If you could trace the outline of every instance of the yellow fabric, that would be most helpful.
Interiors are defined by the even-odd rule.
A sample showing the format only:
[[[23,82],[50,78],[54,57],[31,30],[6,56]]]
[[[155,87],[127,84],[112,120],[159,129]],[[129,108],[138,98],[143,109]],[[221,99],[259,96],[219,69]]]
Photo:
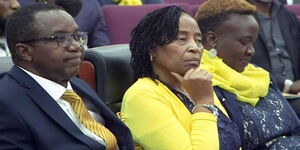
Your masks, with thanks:
[[[201,62],[200,68],[204,69],[213,74],[213,85],[218,86],[223,89],[227,91],[236,95],[239,101],[251,104],[254,107],[258,101],[260,97],[264,97],[267,95],[270,81],[269,74],[268,72],[261,68],[253,66],[252,63],[246,66],[244,71],[240,73],[223,63],[222,59],[218,57],[211,58],[209,55],[207,50],[204,50],[202,57]]]
[[[140,0],[114,0],[112,1],[119,4],[117,5],[124,6],[138,6],[143,5],[142,1]]]
[[[133,134],[134,139],[140,146],[135,149],[152,150],[219,150],[219,141],[217,123],[216,117],[212,113],[199,112],[192,115],[189,111],[177,96],[159,81],[155,82],[149,78],[139,78],[126,92],[123,99],[121,111],[123,120]],[[215,105],[217,105],[225,110],[217,101]]]
[[[114,135],[106,128],[102,125],[95,121],[88,112],[88,111],[84,104],[82,100],[76,93],[71,90],[67,90],[63,95],[62,98],[70,103],[74,111],[77,115],[79,119],[87,129],[88,129],[100,137],[106,142],[107,150],[115,150],[117,145],[117,141]]]

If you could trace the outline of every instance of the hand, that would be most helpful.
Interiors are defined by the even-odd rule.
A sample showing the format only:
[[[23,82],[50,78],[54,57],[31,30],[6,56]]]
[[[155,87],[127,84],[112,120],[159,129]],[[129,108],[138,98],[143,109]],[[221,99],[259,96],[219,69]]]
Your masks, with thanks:
[[[208,72],[199,68],[192,68],[188,70],[183,77],[180,75],[174,72],[171,72],[172,75],[178,80],[188,93],[192,99],[195,103],[195,105],[200,104],[209,104],[213,105],[214,103],[213,97],[212,78],[212,74],[211,74]]]
[[[298,80],[294,82],[291,86],[289,90],[289,93],[296,94],[298,94],[300,91],[300,80]]]

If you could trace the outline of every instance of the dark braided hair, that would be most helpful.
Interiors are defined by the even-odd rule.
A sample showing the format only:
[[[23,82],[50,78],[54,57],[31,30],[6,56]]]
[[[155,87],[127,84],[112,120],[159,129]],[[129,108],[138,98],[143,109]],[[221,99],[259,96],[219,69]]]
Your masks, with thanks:
[[[146,15],[133,30],[131,33],[130,49],[132,54],[131,59],[131,65],[134,71],[134,75],[135,79],[142,77],[149,77],[156,80],[159,76],[155,75],[152,69],[150,58],[150,52],[154,50],[158,46],[162,46],[170,43],[175,40],[178,33],[179,27],[179,21],[180,17],[185,11],[179,7],[175,6],[170,6],[158,9]]]

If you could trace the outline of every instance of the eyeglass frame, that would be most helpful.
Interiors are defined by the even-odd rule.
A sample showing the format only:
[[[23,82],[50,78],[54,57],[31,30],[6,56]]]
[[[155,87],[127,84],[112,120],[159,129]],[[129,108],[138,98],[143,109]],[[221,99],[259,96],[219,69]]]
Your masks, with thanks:
[[[43,37],[37,38],[32,39],[19,42],[20,43],[27,43],[43,40],[55,40],[58,47],[68,48],[72,45],[72,41],[71,37],[81,45],[79,46],[85,46],[87,44],[88,38],[87,32],[77,32],[75,33],[70,34],[68,33],[54,33]],[[59,38],[57,37],[62,36],[66,38],[66,37],[69,38],[65,40],[68,40],[68,44],[65,46],[61,46],[59,43]],[[85,37],[85,41],[84,43],[80,43],[80,41],[75,39],[76,34],[77,35],[85,35],[82,37]]]

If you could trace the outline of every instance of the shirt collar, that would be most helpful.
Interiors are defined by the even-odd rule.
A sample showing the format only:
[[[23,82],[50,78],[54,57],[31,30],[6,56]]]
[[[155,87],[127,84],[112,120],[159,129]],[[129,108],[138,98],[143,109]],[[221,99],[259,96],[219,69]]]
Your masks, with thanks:
[[[67,89],[73,90],[71,85],[69,81],[68,80],[67,87],[67,88],[57,83],[42,77],[28,71],[23,68],[17,66],[21,69],[35,80],[50,96],[56,101],[60,99],[63,94],[64,94]]]
[[[271,10],[270,17],[265,15],[261,12],[259,12],[257,13],[259,18],[264,19],[265,17],[265,19],[267,18],[276,17],[277,14],[281,8],[282,7],[284,6],[279,2],[275,0],[276,1],[273,1],[270,7]]]

